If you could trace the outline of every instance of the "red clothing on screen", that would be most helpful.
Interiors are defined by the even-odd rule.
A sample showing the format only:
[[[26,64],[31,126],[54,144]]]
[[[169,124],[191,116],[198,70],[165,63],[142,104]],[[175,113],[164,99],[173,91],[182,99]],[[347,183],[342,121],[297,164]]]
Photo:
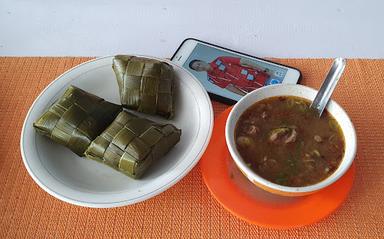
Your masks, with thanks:
[[[218,86],[222,88],[226,88],[230,84],[246,92],[249,92],[260,87],[264,86],[265,82],[269,77],[269,75],[262,71],[249,67],[242,66],[240,63],[240,58],[232,57],[219,57],[210,63],[212,70],[208,72],[208,77],[211,82]]]

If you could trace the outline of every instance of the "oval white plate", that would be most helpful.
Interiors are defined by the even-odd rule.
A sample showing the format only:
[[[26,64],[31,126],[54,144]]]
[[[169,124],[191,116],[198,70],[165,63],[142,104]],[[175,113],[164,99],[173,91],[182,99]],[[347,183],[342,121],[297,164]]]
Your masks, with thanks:
[[[165,120],[159,117],[145,115],[145,117],[162,122],[169,122],[182,130],[181,140],[167,155],[151,166],[142,179],[134,180],[98,162],[79,157],[66,148],[53,142],[47,138],[37,134],[33,128],[33,123],[65,90],[70,85],[74,85],[114,103],[120,104],[118,87],[112,67],[112,57],[104,57],[86,62],[71,69],[60,76],[45,88],[32,105],[26,117],[21,134],[21,150],[23,161],[30,175],[40,187],[53,196],[66,202],[77,205],[98,208],[124,206],[146,200],[159,194],[172,186],[185,176],[196,164],[206,148],[210,138],[213,127],[213,112],[210,100],[205,90],[198,80],[187,71],[169,61],[155,58],[154,59],[165,61],[173,66],[176,76],[176,91],[175,98],[176,106],[175,117],[170,121]]]

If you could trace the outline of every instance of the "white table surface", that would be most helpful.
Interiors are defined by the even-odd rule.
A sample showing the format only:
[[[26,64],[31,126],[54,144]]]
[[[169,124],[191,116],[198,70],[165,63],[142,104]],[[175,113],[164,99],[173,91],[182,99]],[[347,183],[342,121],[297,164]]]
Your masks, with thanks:
[[[257,56],[272,57],[342,57],[384,58],[384,0],[325,0],[319,1],[297,0],[286,1],[270,0],[266,1],[256,0],[163,0],[159,1],[139,0],[51,0],[0,0],[0,56],[99,56],[120,53],[133,53],[166,57],[170,57],[184,38],[193,37]]]

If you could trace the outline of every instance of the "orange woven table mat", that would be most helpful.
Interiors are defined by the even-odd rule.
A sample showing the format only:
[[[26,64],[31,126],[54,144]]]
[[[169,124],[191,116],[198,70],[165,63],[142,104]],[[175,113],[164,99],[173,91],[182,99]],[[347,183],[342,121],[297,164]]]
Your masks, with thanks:
[[[356,162],[357,172],[354,186],[346,202],[333,214],[316,224],[302,228],[283,231],[271,230],[248,224],[234,217],[217,203],[205,187],[198,165],[187,176],[169,190],[147,201],[130,206],[110,209],[93,209],[74,206],[60,201],[47,194],[35,184],[23,165],[19,148],[20,133],[24,118],[35,97],[58,75],[89,58],[20,58],[0,57],[0,176],[0,238],[30,238],[53,237],[100,238],[121,237],[144,238],[283,238],[380,238],[384,238],[384,143],[384,108],[382,104],[384,97],[384,60],[349,60],[344,74],[333,97],[349,114],[356,128],[358,137],[358,148]],[[318,88],[331,63],[329,59],[287,59],[278,61],[301,69],[303,74],[302,84]],[[215,117],[227,107],[222,104],[213,102]]]

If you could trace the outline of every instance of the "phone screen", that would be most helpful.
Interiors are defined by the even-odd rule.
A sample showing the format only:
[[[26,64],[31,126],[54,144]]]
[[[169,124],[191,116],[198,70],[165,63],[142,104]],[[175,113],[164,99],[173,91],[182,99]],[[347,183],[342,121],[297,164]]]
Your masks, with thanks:
[[[198,42],[197,44],[189,56],[183,64],[183,67],[192,73],[201,82],[208,92],[236,101],[240,100],[242,96],[251,91],[266,85],[282,83],[287,73],[288,69],[274,65],[243,55],[212,47]]]

